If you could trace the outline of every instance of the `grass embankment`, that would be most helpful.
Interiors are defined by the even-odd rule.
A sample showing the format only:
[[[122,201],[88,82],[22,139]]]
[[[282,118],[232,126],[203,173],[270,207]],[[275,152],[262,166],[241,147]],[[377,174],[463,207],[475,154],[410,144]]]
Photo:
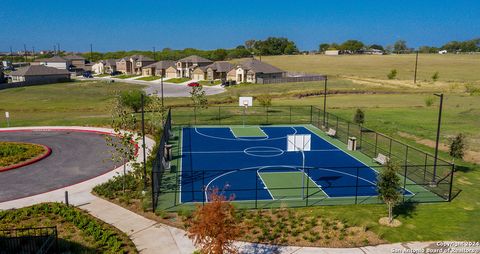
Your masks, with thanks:
[[[19,126],[62,126],[66,125],[91,126],[105,126],[110,124],[111,120],[110,108],[115,92],[136,89],[142,89],[142,85],[135,84],[113,83],[107,83],[99,81],[86,81],[82,82],[77,82],[25,87],[0,90],[0,111],[10,111],[10,124],[12,127]],[[0,121],[0,127],[7,127],[7,123],[2,118]]]
[[[186,78],[170,78],[172,79],[165,80],[165,82],[172,83],[183,83],[188,81],[192,79]]]
[[[145,77],[137,78],[136,80],[148,81],[152,81],[157,80],[162,78],[159,76],[147,76]]]
[[[207,80],[201,80],[203,81],[198,81],[199,84],[203,86],[213,86],[221,84],[223,82],[220,80],[215,80],[211,81]]]
[[[114,78],[121,79],[126,79],[136,77],[138,77],[142,75],[132,74],[124,74],[122,75],[114,76]]]
[[[112,226],[100,221],[87,213],[79,209],[59,203],[45,203],[13,210],[4,211],[0,211],[0,229],[24,228],[33,227],[48,227],[57,226],[58,239],[59,253],[138,253],[135,246],[128,236]]]
[[[0,169],[9,166],[13,165],[29,160],[45,153],[47,150],[42,146],[34,144],[23,143],[5,142],[0,142]]]

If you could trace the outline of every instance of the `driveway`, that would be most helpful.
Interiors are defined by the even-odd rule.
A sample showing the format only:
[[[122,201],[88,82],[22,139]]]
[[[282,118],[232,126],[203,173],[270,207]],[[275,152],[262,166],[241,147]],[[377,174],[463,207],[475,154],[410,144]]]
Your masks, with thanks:
[[[150,95],[155,94],[161,97],[161,87],[160,80],[150,81],[146,81],[131,79],[119,79],[107,77],[105,78],[100,78],[94,77],[93,80],[105,80],[112,79],[116,82],[120,82],[134,84],[146,85],[145,92]],[[186,85],[191,81],[183,83],[179,84],[169,83],[165,82],[163,83],[164,97],[190,97],[191,88]],[[212,95],[221,93],[226,90],[218,85],[216,86],[203,86],[203,89],[206,93],[206,95]],[[80,80],[92,80],[90,79],[86,79],[80,78]]]

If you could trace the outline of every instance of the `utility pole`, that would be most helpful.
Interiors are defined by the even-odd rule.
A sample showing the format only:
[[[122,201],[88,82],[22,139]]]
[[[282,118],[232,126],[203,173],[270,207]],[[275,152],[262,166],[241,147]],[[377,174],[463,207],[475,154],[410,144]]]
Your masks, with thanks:
[[[415,68],[414,75],[414,84],[416,84],[417,74],[418,57],[419,52],[418,51],[417,49],[416,54]]]
[[[436,96],[440,97],[440,102],[438,118],[437,130],[436,137],[435,153],[434,162],[433,176],[431,185],[435,186],[437,185],[436,180],[437,161],[438,155],[438,150],[440,134],[441,121],[443,104],[443,93],[439,94],[433,94]]]
[[[61,51],[60,49],[60,45],[61,44],[57,43],[57,48],[59,56]]]
[[[90,44],[90,62],[93,62],[92,58],[93,60],[93,46],[94,45]]]
[[[155,62],[156,60],[156,51],[154,46],[153,48],[153,58]]]
[[[33,61],[35,61],[35,48],[33,45],[32,48]]]
[[[13,63],[13,53],[11,45],[10,48],[10,62]]]
[[[26,63],[27,61],[27,53],[26,44],[24,44],[24,57]]]

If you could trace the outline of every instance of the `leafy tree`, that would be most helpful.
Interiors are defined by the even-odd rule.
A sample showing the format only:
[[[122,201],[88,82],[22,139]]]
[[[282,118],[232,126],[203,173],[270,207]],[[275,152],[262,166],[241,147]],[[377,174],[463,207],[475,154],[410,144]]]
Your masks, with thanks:
[[[361,124],[363,124],[365,121],[365,115],[363,111],[360,109],[358,107],[354,116],[354,120],[353,118],[354,123]]]
[[[260,105],[264,107],[268,107],[272,105],[272,97],[269,95],[261,95],[256,97],[257,101],[261,104]]]
[[[123,91],[120,95],[120,102],[124,107],[128,107],[132,109],[136,114],[140,111],[142,102],[141,103],[141,99],[142,95],[143,95],[145,99],[144,104],[146,105],[150,102],[150,97],[147,97],[144,91],[138,90],[132,90],[128,91]]]
[[[365,45],[361,42],[357,40],[347,40],[340,46],[340,50],[349,51],[347,52],[355,53],[361,50],[364,46]]]
[[[228,54],[227,50],[223,49],[215,49],[217,50],[213,50],[209,55],[210,55],[209,58],[210,59],[214,61],[221,61],[225,60]]]
[[[397,75],[397,71],[396,69],[392,69],[390,72],[390,73],[387,74],[387,78],[390,79],[394,79]]]
[[[377,44],[373,44],[368,47],[371,49],[375,49],[384,51],[384,47],[381,45]]]
[[[330,49],[330,44],[326,43],[323,43],[319,45],[319,52],[325,52],[329,47]]]
[[[465,152],[465,135],[461,133],[455,136],[455,137],[452,141],[449,148],[449,155],[452,156],[455,160],[455,158],[459,159],[463,159]]]
[[[286,38],[285,38],[270,37],[263,41],[261,40],[256,41],[253,45],[253,50],[258,53],[262,55],[274,55],[291,54],[298,53],[298,50],[294,42],[290,41]]]
[[[437,53],[440,49],[436,47],[425,46],[421,46],[420,48],[419,46],[419,52],[422,53]]]
[[[250,40],[245,41],[245,47],[248,49],[253,49],[255,45],[256,42],[257,41],[252,39]]]
[[[210,191],[209,196],[209,202],[202,206],[198,205],[194,213],[191,221],[191,225],[187,230],[187,234],[190,239],[193,239],[195,246],[200,248],[201,253],[213,253],[217,254],[230,253],[238,253],[237,249],[234,245],[234,239],[240,235],[240,230],[235,215],[235,208],[229,201],[233,200],[232,196],[228,201],[225,196],[220,194],[217,188]]]
[[[205,92],[202,86],[198,86],[196,87],[192,87],[192,90],[190,91],[191,99],[194,105],[199,107],[204,108],[207,106],[208,102]]]
[[[431,78],[432,78],[433,82],[436,82],[439,78],[439,72],[438,71],[434,73]]]
[[[394,162],[389,161],[384,169],[379,173],[378,178],[377,185],[378,197],[387,205],[388,209],[388,213],[389,223],[392,223],[393,219],[393,208],[396,204],[400,202],[401,194],[400,190],[401,188],[400,177],[396,174],[401,168]]]
[[[394,50],[397,54],[401,53],[405,53],[408,49],[407,45],[405,40],[399,40],[395,42],[394,46]]]

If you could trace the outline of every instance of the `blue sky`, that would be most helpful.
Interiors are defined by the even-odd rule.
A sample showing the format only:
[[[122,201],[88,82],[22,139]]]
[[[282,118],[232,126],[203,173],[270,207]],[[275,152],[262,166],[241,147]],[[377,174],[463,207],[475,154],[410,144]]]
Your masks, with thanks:
[[[177,49],[188,47],[204,49],[223,48],[231,48],[241,44],[247,39],[264,39],[269,36],[283,36],[295,41],[301,50],[317,49],[320,42],[341,42],[348,39],[359,39],[369,44],[374,43],[385,45],[392,44],[399,39],[404,39],[411,48],[423,45],[441,45],[452,40],[464,40],[480,37],[480,0],[467,0],[365,1],[278,0],[250,1],[211,0],[193,1],[188,0],[176,1],[159,0],[155,1],[113,1],[109,0],[89,1],[37,0],[0,0],[0,51],[8,51],[10,46],[19,51],[25,43],[29,49],[33,46],[37,49],[50,49],[59,42],[62,49],[77,51],[88,51],[92,42],[96,51],[130,50],[134,49],[149,50],[154,46],[159,50],[166,47]]]

